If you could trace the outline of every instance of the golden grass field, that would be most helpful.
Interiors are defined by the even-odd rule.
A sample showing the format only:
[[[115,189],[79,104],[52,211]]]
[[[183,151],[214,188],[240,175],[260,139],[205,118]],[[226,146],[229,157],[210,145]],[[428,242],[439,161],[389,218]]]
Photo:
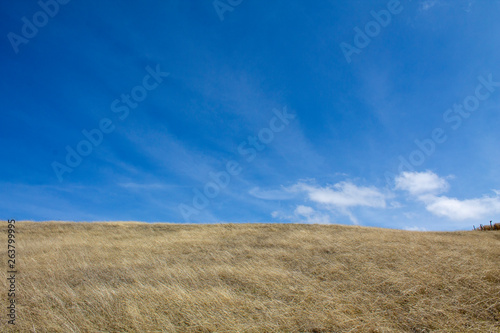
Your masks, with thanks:
[[[201,225],[153,224],[124,222],[102,223],[16,222],[16,237],[18,271],[17,282],[17,317],[15,329],[6,324],[6,278],[0,279],[4,292],[0,331],[39,332],[500,332],[500,231],[432,232],[414,232],[388,229],[333,225],[273,224],[235,224]],[[2,271],[7,272],[6,259],[2,260]]]

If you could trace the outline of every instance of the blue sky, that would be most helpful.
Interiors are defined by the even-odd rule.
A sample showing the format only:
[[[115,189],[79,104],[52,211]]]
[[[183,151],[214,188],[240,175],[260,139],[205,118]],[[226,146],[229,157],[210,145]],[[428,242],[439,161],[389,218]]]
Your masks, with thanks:
[[[73,0],[1,2],[2,60],[0,143],[3,162],[0,167],[0,209],[4,218],[39,220],[136,220],[152,222],[289,222],[354,224],[416,230],[459,230],[500,218],[500,68],[499,1],[404,0],[376,1],[296,1],[278,2],[238,0],[202,1],[107,1],[96,4]]]

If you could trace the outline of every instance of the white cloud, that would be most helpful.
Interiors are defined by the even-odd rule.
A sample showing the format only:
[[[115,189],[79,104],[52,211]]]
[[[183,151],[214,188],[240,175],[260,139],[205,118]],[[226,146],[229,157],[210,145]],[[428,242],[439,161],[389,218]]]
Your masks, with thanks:
[[[303,221],[305,217],[305,222],[310,223],[327,224],[332,223],[332,220],[329,214],[316,211],[312,207],[300,205],[298,206],[297,206],[294,212],[294,215],[302,219]]]
[[[292,191],[302,191],[307,193],[309,199],[314,202],[340,208],[346,208],[359,206],[372,207],[379,207],[384,208],[386,205],[386,195],[381,192],[377,189],[372,187],[359,187],[349,182],[341,182],[329,187],[317,187],[301,183],[296,185],[291,188]]]
[[[445,179],[441,178],[434,173],[430,171],[424,172],[403,172],[395,178],[396,189],[404,190],[408,191],[411,195],[436,194],[444,192],[448,190],[449,186],[448,182]]]
[[[302,205],[298,205],[294,210],[292,215],[285,214],[284,212],[276,211],[271,213],[272,217],[275,218],[285,219],[290,221],[303,223],[328,224],[333,223],[333,218],[326,212],[322,212],[318,211],[311,207]]]
[[[252,195],[270,200],[274,199],[285,198],[293,199],[293,205],[286,209],[272,212],[273,218],[306,223],[332,223],[341,221],[347,218],[354,224],[361,224],[358,220],[358,213],[365,218],[373,212],[355,210],[362,208],[377,208],[378,215],[390,212],[401,214],[402,220],[420,221],[424,216],[421,211],[406,211],[410,206],[406,203],[401,203],[394,193],[370,186],[359,186],[349,181],[344,181],[331,185],[319,186],[311,179],[301,181],[291,187],[284,187],[279,191],[262,191],[257,187],[250,191]],[[480,197],[460,199],[442,194],[450,189],[450,185],[447,180],[453,177],[441,177],[430,171],[424,172],[402,172],[395,179],[396,189],[406,191],[412,200],[422,204],[426,211],[437,217],[444,217],[452,221],[474,220],[478,221],[485,220],[489,221],[500,214],[500,191],[493,190],[493,194]],[[405,229],[423,231],[427,230],[411,222]]]
[[[447,217],[453,220],[482,219],[486,219],[492,217],[492,215],[500,213],[500,197],[497,195],[492,197],[486,196],[479,198],[461,200],[444,196],[437,197],[433,196],[419,198],[421,200],[426,202],[426,209],[430,212],[438,216],[442,216]]]
[[[427,211],[437,216],[444,217],[458,221],[472,219],[484,219],[500,213],[500,192],[495,190],[495,196],[485,196],[478,198],[466,199],[462,200],[438,194],[446,191],[450,188],[447,181],[430,171],[424,172],[403,172],[395,178],[396,184],[396,189],[407,190],[412,197],[425,204]]]
[[[295,214],[304,216],[308,216],[314,213],[314,209],[308,206],[299,205],[295,210]]]
[[[287,214],[280,212],[272,212],[273,218],[294,219],[309,223],[332,223],[333,219],[332,216],[340,214],[346,216],[355,224],[359,224],[358,220],[351,210],[357,207],[385,208],[388,195],[373,187],[368,187],[358,186],[348,181],[344,181],[332,185],[323,187],[302,182],[284,189],[287,194],[297,195],[304,194],[309,201],[317,205],[315,208],[303,205],[297,205],[292,214]],[[281,196],[276,193],[276,197]],[[258,192],[254,191],[254,195]]]
[[[425,228],[416,226],[409,227],[411,226],[407,226],[403,228],[405,229],[403,230],[414,231],[429,231]]]

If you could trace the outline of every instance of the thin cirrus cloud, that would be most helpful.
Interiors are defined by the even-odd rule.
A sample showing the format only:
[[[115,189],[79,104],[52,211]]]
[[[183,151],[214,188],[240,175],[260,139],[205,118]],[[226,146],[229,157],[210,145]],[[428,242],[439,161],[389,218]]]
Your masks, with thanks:
[[[484,195],[483,197],[463,200],[438,194],[448,191],[449,187],[449,183],[443,178],[430,171],[424,172],[403,172],[395,178],[396,189],[407,191],[412,198],[425,204],[426,210],[435,215],[441,217],[446,217],[452,220],[457,221],[476,219],[484,219],[496,214],[500,213],[500,192],[495,190],[495,196],[490,196]]]

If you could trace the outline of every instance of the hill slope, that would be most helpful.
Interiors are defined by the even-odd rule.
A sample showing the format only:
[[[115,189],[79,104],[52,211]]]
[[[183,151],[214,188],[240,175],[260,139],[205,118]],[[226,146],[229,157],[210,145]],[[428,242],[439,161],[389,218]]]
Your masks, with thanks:
[[[479,232],[427,233],[332,225],[265,224],[191,225],[128,223],[105,223],[17,222],[18,271],[17,330],[23,332],[254,332],[424,332],[439,330],[449,332],[500,332],[500,232]],[[0,331],[7,331],[5,320],[1,321]],[[3,277],[1,284],[6,291],[7,281]],[[2,270],[7,270],[3,259]]]

